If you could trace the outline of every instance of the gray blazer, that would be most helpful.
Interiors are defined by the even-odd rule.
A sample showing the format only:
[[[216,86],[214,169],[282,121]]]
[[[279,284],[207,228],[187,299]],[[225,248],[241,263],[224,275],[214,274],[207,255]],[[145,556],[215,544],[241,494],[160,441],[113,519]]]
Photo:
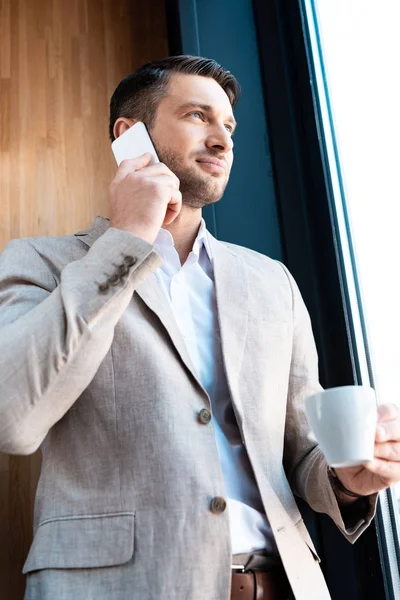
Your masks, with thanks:
[[[0,332],[3,351],[0,368],[0,450],[12,454],[31,454],[41,445],[43,460],[36,500],[34,540],[23,570],[27,576],[26,600],[228,600],[230,596],[231,554],[228,511],[217,514],[210,509],[212,499],[225,493],[212,422],[204,424],[197,418],[201,408],[210,407],[209,397],[198,380],[177,324],[153,273],[162,262],[150,244],[132,234],[110,227],[107,220],[97,217],[89,229],[74,236],[13,240],[0,257]],[[374,500],[367,519],[363,519],[350,531],[345,529],[335,497],[328,482],[325,460],[308,429],[303,406],[304,396],[319,389],[317,359],[309,317],[294,280],[283,265],[253,251],[211,238],[224,363],[234,408],[276,542],[297,600],[326,600],[329,596],[314,548],[292,494],[303,497],[314,510],[328,513],[352,543],[370,522],[374,512]],[[112,285],[103,285],[111,275]]]

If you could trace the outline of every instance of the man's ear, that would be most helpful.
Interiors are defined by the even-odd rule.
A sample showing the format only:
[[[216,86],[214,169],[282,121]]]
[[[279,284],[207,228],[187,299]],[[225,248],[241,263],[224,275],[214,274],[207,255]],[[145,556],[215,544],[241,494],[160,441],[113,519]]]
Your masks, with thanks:
[[[113,133],[115,138],[116,139],[126,131],[133,125],[137,122],[137,121],[133,119],[129,119],[124,117],[120,117],[115,121],[113,129]]]

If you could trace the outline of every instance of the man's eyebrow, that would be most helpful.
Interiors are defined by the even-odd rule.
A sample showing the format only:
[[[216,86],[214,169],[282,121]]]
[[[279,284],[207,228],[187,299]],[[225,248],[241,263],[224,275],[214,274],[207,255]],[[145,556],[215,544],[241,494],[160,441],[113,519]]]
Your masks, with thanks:
[[[194,108],[199,108],[203,110],[205,112],[213,112],[213,109],[211,105],[209,105],[193,101],[191,101],[179,106],[178,109],[179,112]],[[234,129],[237,125],[237,123],[233,116],[232,117],[231,115],[227,117],[226,121],[230,122],[233,125]]]

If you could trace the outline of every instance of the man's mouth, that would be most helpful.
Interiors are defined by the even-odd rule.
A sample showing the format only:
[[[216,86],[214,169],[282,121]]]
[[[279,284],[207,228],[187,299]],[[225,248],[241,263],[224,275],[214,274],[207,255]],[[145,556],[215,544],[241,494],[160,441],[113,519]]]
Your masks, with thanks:
[[[225,161],[209,156],[211,157],[202,157],[196,160],[203,168],[210,172],[225,174],[227,170],[227,166]]]

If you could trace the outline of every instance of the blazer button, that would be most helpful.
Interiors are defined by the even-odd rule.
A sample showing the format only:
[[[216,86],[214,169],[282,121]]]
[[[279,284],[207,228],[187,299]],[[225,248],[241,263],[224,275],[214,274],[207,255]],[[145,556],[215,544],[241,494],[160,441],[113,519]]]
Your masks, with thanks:
[[[210,422],[212,418],[211,412],[208,409],[204,408],[200,410],[200,411],[198,414],[198,418],[199,422],[206,425],[206,424],[210,423]]]
[[[118,274],[116,273],[107,278],[108,283],[112,286],[116,286],[120,281],[120,278]]]
[[[125,264],[129,267],[133,266],[137,261],[138,260],[134,257],[130,255],[128,255],[124,257],[124,260]]]
[[[221,497],[214,497],[211,502],[210,505],[210,510],[215,514],[220,514],[224,512],[226,508],[227,505],[225,499]]]
[[[118,265],[117,272],[120,277],[124,277],[128,273],[129,269],[127,265],[125,264]]]
[[[101,294],[106,294],[108,291],[110,287],[110,286],[108,282],[103,282],[105,283],[100,283],[98,286],[98,293]]]

